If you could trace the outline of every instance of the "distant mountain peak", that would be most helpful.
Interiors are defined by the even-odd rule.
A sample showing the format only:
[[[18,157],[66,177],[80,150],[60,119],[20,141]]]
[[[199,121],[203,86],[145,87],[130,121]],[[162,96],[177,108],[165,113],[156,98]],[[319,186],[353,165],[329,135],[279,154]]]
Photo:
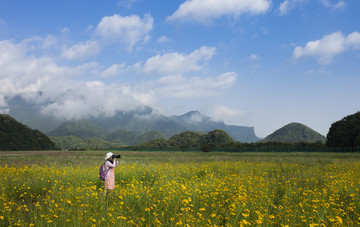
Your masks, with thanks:
[[[200,114],[200,115],[202,114],[198,111],[192,110],[194,111],[190,111],[183,115],[187,115]]]
[[[301,123],[297,122],[292,122],[284,126],[285,127],[301,126],[303,126],[307,127],[307,126]]]
[[[198,111],[190,111],[180,116],[181,117],[188,117],[194,115],[200,115],[202,114]]]
[[[181,116],[180,117],[189,123],[197,123],[202,122],[202,121],[207,119],[209,117],[206,117],[203,115],[198,111],[191,111]]]

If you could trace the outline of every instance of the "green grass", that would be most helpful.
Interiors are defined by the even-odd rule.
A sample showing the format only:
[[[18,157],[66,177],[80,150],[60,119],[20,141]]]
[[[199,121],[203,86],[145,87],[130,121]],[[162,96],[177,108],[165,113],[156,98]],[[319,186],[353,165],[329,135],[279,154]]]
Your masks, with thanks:
[[[226,161],[271,162],[301,162],[305,163],[322,162],[342,161],[351,160],[360,161],[360,153],[334,153],[300,152],[253,152],[241,153],[207,152],[164,152],[134,151],[112,151],[114,153],[121,154],[123,162],[138,162],[142,163],[159,162],[196,162],[219,161]],[[92,164],[103,161],[106,153],[106,151],[0,151],[0,164],[13,164],[17,165],[28,164],[46,164],[50,165],[53,163],[71,165],[81,165]]]

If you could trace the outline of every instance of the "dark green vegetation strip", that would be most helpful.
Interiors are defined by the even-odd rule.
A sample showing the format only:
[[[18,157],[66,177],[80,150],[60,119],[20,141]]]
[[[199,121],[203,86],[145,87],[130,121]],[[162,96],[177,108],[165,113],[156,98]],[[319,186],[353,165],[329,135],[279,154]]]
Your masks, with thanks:
[[[307,152],[257,152],[239,153],[217,152],[168,152],[130,151],[113,151],[113,153],[120,154],[122,157],[121,162],[138,162],[142,163],[163,162],[196,162],[219,161],[236,161],[259,162],[273,162],[277,163],[286,162],[311,163],[317,162],[324,163],[349,160],[360,161],[360,153],[331,153],[315,152],[311,153]],[[104,151],[0,151],[0,165],[30,165],[34,164],[39,165],[72,165],[76,166],[91,165],[95,165],[103,162],[106,152]]]

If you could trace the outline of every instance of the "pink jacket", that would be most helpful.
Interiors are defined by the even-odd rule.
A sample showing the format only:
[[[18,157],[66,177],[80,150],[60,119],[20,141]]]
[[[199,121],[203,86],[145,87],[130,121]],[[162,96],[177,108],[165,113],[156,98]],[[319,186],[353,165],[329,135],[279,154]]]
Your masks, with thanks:
[[[106,179],[107,179],[111,176],[109,175],[115,171],[110,171],[110,168],[114,168],[118,166],[118,161],[116,160],[115,159],[114,163],[109,162],[111,161],[106,161],[105,163],[105,167],[107,171],[105,178]]]

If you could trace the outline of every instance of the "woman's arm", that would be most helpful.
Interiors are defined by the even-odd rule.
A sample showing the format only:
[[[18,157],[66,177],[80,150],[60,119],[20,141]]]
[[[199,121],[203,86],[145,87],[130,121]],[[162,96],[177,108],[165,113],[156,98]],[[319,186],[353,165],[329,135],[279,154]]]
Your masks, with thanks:
[[[117,165],[117,161],[116,161],[113,163],[109,162],[111,161],[106,161],[105,166],[109,168],[115,168]]]

